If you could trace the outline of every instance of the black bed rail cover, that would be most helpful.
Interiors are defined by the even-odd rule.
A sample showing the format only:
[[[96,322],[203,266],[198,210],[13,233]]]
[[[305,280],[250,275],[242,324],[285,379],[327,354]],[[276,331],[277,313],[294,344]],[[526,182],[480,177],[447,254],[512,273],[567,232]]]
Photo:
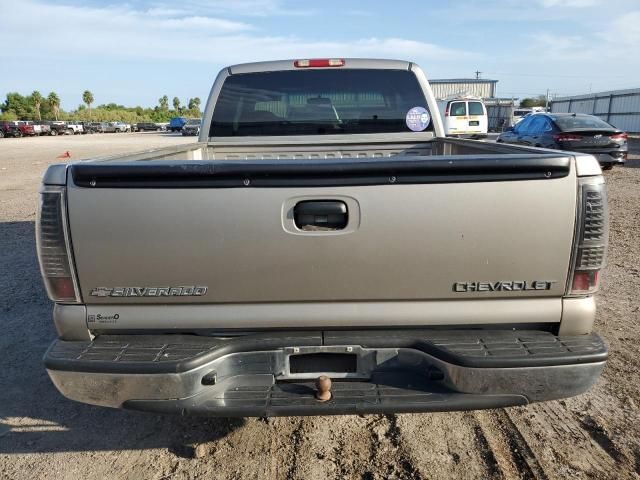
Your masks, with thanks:
[[[494,155],[452,156],[441,159],[430,157],[395,157],[383,159],[356,159],[314,160],[298,159],[215,161],[189,161],[85,162],[73,164],[70,168],[73,181],[76,186],[92,188],[236,188],[259,187],[297,187],[438,183],[509,181],[558,178],[567,176],[570,169],[570,157],[518,154],[498,157]]]

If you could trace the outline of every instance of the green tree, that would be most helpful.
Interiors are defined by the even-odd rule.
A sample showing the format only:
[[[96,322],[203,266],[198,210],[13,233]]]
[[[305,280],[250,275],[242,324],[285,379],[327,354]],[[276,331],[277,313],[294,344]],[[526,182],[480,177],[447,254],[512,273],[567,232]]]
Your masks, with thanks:
[[[33,106],[31,97],[24,96],[16,92],[11,92],[6,94],[6,101],[0,106],[0,110],[6,114],[10,113],[14,115],[19,119],[31,119],[33,116]]]
[[[168,97],[166,94],[159,99],[159,102],[160,110],[164,111],[168,110]]]
[[[57,122],[60,111],[60,100],[58,96],[55,92],[50,92],[47,98],[48,101],[51,107],[55,117],[55,119]]]
[[[180,100],[178,97],[174,97],[172,101],[174,109],[177,112],[175,113],[179,113],[180,109]]]
[[[539,95],[538,97],[532,98],[524,98],[524,99],[520,101],[520,107],[523,108],[540,107],[544,107],[546,103],[546,96],[544,95]]]
[[[196,98],[190,98],[188,104],[188,109],[190,110],[194,110],[199,112],[200,110],[201,101],[199,97],[194,97]]]
[[[37,116],[37,120],[41,120],[41,106],[43,101],[43,97],[39,91],[36,91],[32,92],[31,97],[35,110]]]
[[[91,91],[87,90],[86,89],[83,93],[82,97],[83,101],[87,106],[89,111],[89,118],[91,118],[91,106],[94,101],[94,97]]]

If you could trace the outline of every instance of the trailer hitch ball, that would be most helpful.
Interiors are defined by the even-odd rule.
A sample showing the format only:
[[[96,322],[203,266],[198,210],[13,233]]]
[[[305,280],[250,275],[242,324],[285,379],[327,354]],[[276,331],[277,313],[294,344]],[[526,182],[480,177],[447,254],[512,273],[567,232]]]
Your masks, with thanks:
[[[331,388],[332,384],[331,379],[327,376],[324,375],[317,378],[315,385],[317,390],[315,396],[318,401],[324,402],[329,401],[332,397]]]

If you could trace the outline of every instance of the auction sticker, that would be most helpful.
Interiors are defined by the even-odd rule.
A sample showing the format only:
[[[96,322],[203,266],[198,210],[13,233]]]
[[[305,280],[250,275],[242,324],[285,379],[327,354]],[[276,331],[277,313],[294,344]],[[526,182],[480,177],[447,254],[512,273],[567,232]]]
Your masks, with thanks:
[[[406,117],[406,124],[410,130],[417,132],[425,130],[428,126],[431,120],[430,114],[425,108],[421,107],[413,107],[407,112]]]

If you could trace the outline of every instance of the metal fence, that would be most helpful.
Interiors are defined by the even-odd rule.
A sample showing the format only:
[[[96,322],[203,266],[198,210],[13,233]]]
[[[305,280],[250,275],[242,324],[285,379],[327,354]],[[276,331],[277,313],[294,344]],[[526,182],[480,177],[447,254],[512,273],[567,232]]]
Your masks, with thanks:
[[[640,132],[640,88],[602,92],[568,97],[556,98],[551,102],[551,113],[584,113],[598,116],[609,123],[622,130],[635,133]]]
[[[485,98],[490,98],[495,96],[497,80],[483,79],[431,79],[429,82],[436,99],[444,99],[456,95],[470,95]]]
[[[491,132],[501,132],[512,125],[513,118],[513,114],[515,107],[515,102],[513,99],[487,98],[483,100],[487,109],[488,121],[488,130]]]

